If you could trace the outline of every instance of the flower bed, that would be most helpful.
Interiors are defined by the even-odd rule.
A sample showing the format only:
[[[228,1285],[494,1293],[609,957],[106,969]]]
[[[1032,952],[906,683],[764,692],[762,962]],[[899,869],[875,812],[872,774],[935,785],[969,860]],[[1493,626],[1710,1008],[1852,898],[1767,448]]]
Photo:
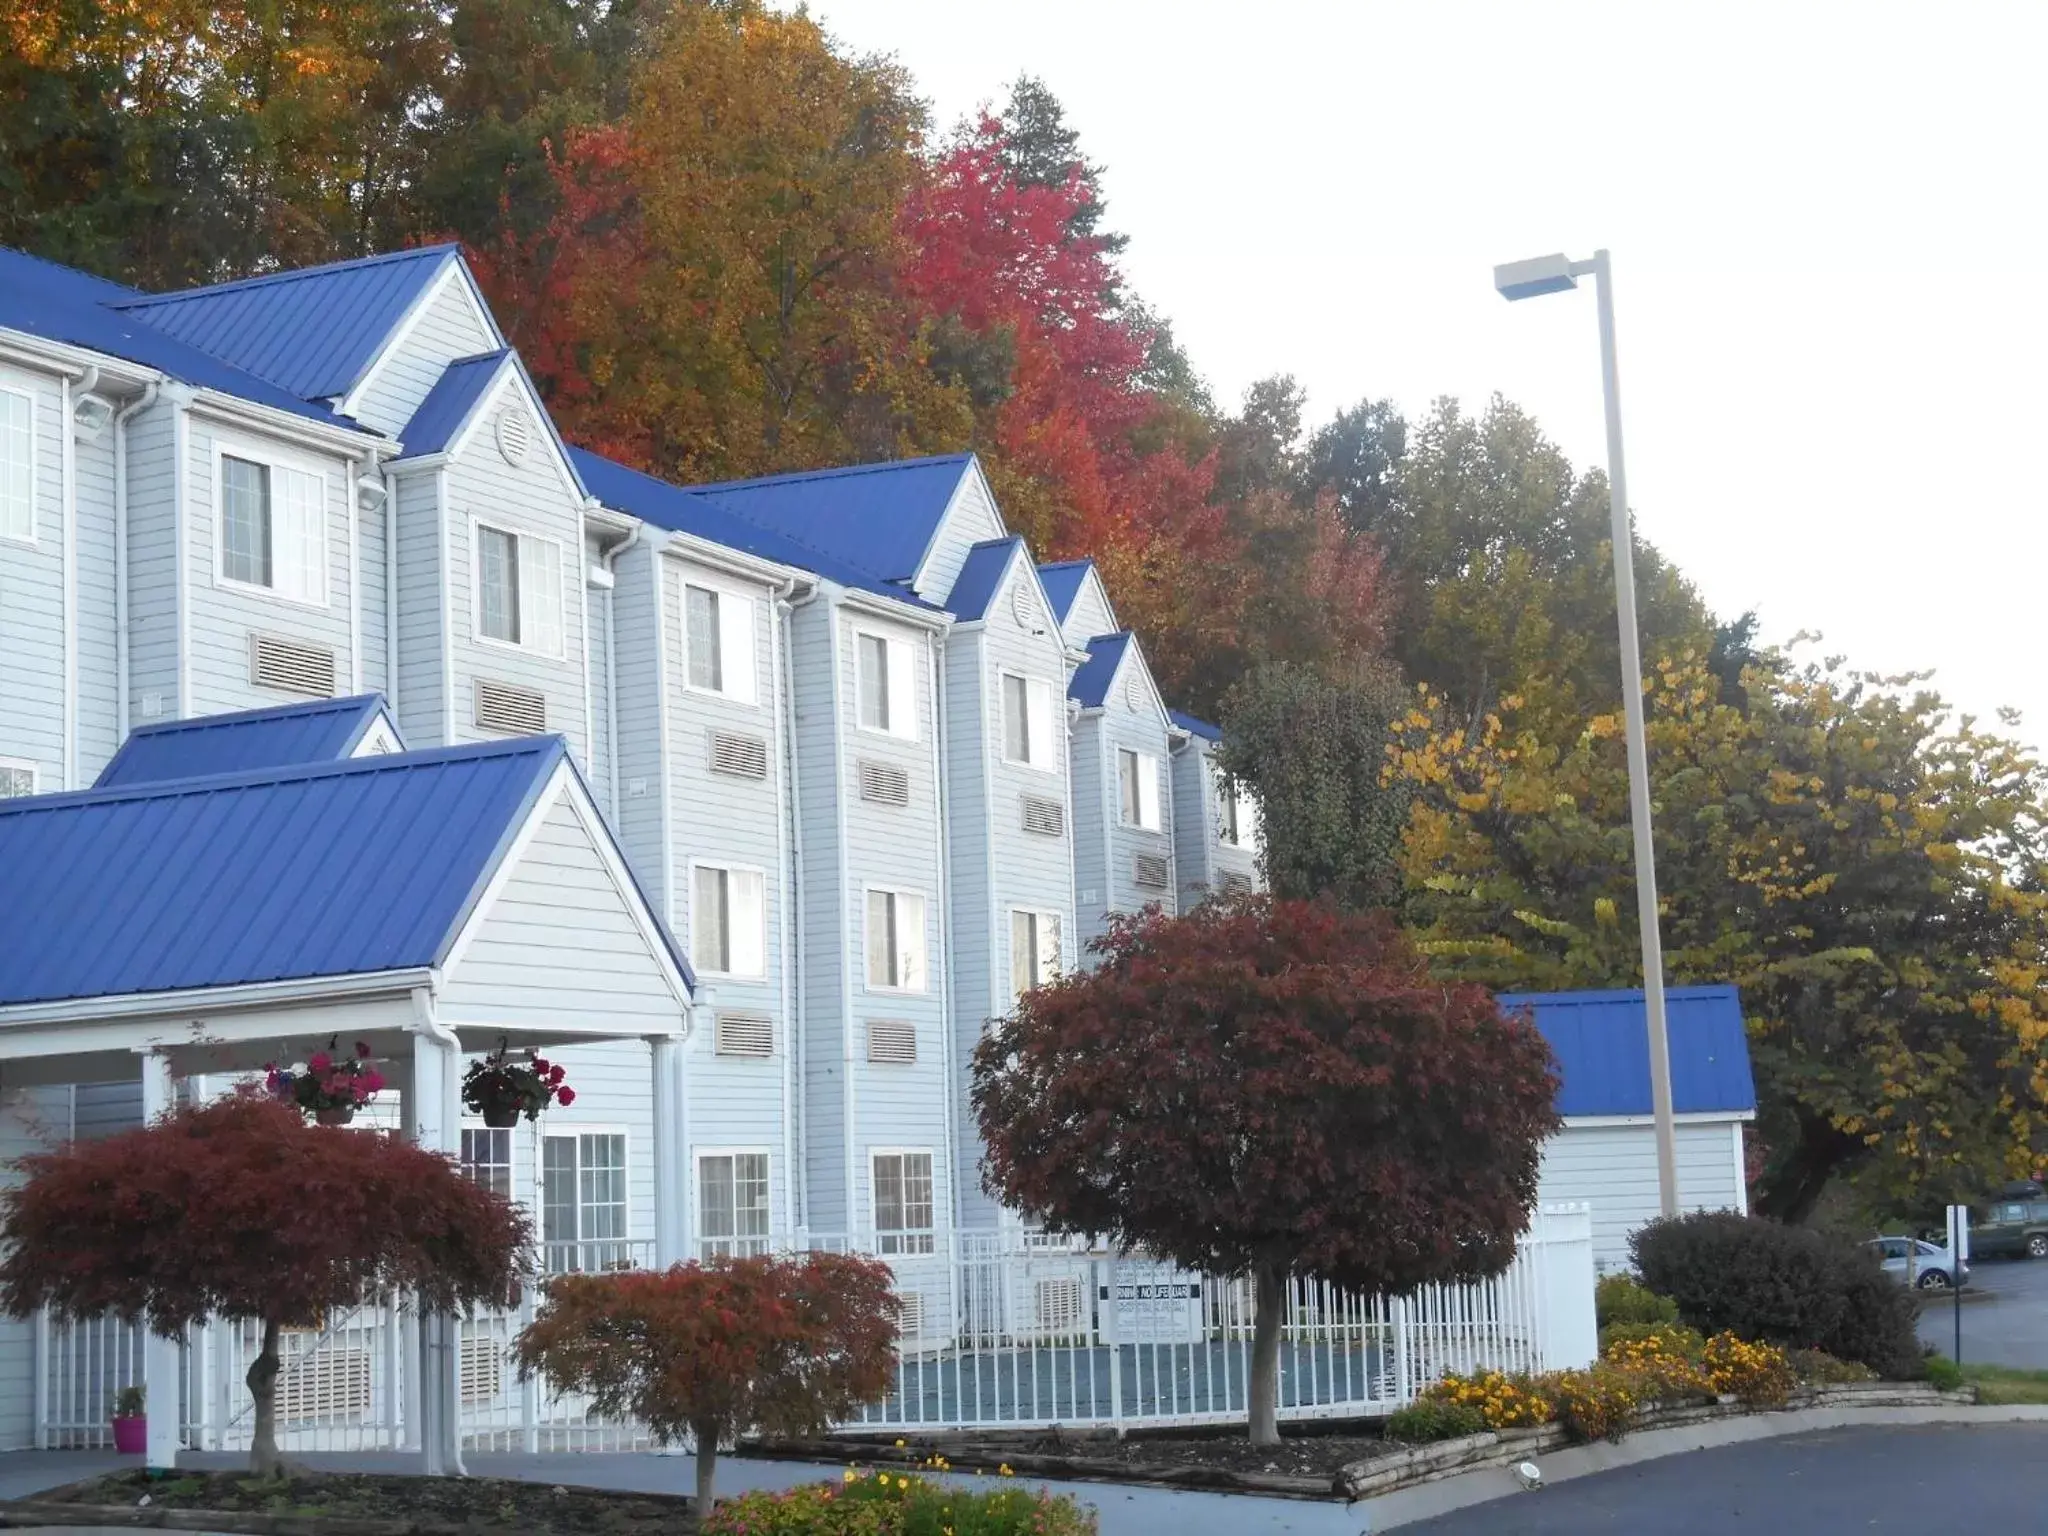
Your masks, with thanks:
[[[777,1493],[757,1492],[722,1501],[700,1528],[704,1536],[1095,1536],[1096,1516],[1071,1497],[1018,1486],[981,1492],[907,1473],[884,1471],[864,1473],[848,1468],[838,1484],[817,1484]],[[944,1471],[944,1458],[934,1458],[932,1465]]]

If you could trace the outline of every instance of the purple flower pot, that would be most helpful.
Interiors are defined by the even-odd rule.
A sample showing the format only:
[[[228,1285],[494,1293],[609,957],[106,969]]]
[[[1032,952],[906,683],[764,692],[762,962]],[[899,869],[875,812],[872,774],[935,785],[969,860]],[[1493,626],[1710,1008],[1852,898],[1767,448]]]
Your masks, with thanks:
[[[122,1455],[141,1455],[147,1452],[147,1416],[113,1418],[111,1422],[115,1450]]]

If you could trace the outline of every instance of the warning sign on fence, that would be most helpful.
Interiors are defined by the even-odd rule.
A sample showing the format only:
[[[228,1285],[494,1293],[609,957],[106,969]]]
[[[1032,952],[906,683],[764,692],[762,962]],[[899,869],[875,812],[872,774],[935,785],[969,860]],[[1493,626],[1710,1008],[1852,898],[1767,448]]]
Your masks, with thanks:
[[[1101,1290],[1109,1312],[1114,1338],[1120,1343],[1169,1343],[1198,1342],[1204,1337],[1202,1314],[1202,1279],[1198,1275],[1164,1263],[1140,1260],[1113,1260],[1104,1265],[1107,1279]]]

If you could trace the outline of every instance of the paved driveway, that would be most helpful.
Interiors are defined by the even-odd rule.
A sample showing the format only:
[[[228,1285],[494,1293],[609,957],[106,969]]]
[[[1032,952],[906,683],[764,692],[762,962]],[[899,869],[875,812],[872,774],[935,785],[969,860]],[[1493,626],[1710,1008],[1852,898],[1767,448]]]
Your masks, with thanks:
[[[1984,1260],[1973,1264],[1972,1280],[1991,1294],[1987,1301],[1967,1303],[1961,1308],[1964,1360],[2035,1369],[2048,1369],[2048,1261],[2021,1260]],[[1947,1355],[1954,1352],[1954,1315],[1951,1303],[1938,1300],[1920,1314],[1921,1338]]]

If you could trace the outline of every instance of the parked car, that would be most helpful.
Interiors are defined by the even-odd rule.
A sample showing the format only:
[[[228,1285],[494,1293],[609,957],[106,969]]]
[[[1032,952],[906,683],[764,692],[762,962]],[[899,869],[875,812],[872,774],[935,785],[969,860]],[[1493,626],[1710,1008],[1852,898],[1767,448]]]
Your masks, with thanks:
[[[2009,1257],[2048,1258],[2048,1199],[2001,1198],[1990,1205],[1981,1224],[1973,1221],[1970,1234],[1970,1251],[1973,1257]]]
[[[1947,1249],[1918,1239],[1896,1236],[1873,1239],[1869,1245],[1880,1252],[1883,1269],[1902,1283],[1910,1283],[1920,1290],[1943,1290],[1966,1283],[1969,1275],[1968,1265],[1956,1264]]]

